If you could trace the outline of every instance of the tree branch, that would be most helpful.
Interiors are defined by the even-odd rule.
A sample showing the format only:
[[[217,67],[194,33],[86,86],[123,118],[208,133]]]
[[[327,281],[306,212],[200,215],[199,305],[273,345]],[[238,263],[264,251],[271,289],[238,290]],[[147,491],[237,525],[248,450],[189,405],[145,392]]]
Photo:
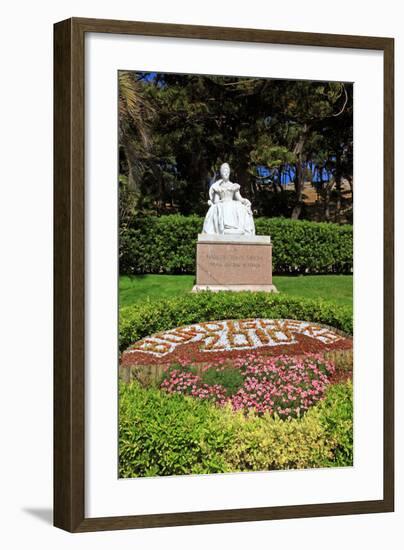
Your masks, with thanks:
[[[341,115],[343,113],[348,102],[348,93],[344,85],[343,84],[343,88],[345,93],[345,99],[344,104],[341,110],[337,113],[332,115],[334,117]]]

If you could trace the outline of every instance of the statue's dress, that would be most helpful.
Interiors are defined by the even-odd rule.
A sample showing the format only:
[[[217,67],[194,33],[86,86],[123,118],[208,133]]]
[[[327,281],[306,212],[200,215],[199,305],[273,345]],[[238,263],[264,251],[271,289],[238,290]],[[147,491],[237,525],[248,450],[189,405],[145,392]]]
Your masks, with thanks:
[[[206,215],[203,228],[203,233],[208,234],[246,234],[255,235],[255,228],[252,213],[250,207],[235,199],[235,195],[240,188],[239,184],[230,182],[222,183],[221,180],[212,185],[210,192],[211,197],[213,192],[212,203]]]

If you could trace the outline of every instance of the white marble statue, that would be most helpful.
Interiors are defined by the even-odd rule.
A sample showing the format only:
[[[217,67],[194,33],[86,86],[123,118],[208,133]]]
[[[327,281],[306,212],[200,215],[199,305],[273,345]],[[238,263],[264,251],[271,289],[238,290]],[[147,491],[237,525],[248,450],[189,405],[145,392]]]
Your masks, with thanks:
[[[240,185],[229,180],[230,170],[229,164],[225,163],[221,165],[220,174],[222,178],[213,183],[209,190],[209,199],[208,204],[210,207],[207,213],[204,221],[203,230],[203,234],[214,234],[255,235],[255,228],[250,201],[240,195]]]

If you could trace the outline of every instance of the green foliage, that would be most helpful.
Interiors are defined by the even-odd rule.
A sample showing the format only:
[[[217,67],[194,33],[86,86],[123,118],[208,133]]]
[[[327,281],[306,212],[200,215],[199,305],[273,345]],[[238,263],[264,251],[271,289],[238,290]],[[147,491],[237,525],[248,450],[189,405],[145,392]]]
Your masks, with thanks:
[[[243,470],[264,470],[340,466],[353,466],[353,421],[352,398],[352,382],[330,386],[324,399],[306,413],[302,418],[283,420],[266,415],[260,418],[252,417],[247,418],[238,416],[233,420],[234,434],[231,444],[226,450],[226,460],[232,469]]]
[[[119,250],[120,273],[194,273],[197,234],[202,230],[203,219],[197,216],[183,216],[174,214],[160,217],[134,218],[131,228],[124,227],[120,229]]]
[[[261,204],[262,216],[269,217],[277,217],[290,218],[293,209],[296,204],[297,196],[295,190],[291,190],[279,192],[274,192],[267,188],[266,193],[262,193],[261,200]],[[306,217],[307,211],[306,205],[303,202],[302,209],[302,213],[301,218]]]
[[[324,400],[308,411],[302,418],[283,420],[266,415],[259,417],[234,413],[228,408],[218,408],[208,402],[179,395],[169,395],[152,388],[143,389],[135,383],[120,386],[119,471],[120,477],[128,477],[211,473],[339,466],[352,466],[352,384],[340,384],[330,389]]]
[[[172,298],[140,303],[122,308],[120,312],[119,330],[120,334],[120,348],[122,352],[132,343],[144,337],[160,331],[195,323],[206,321],[230,319],[255,318],[287,318],[311,321],[335,327],[351,334],[353,329],[352,310],[349,306],[341,306],[318,299],[314,300],[264,292],[227,292],[213,293],[206,291]]]
[[[179,212],[185,214],[205,212],[208,182],[217,175],[221,162],[229,162],[232,168],[232,179],[242,185],[242,195],[253,200],[254,207],[262,216],[267,213],[269,184],[259,185],[257,166],[269,167],[279,172],[293,170],[297,193],[290,196],[295,203],[301,200],[300,194],[306,163],[310,161],[322,161],[338,180],[342,175],[352,176],[352,123],[353,101],[352,84],[347,83],[253,78],[227,76],[135,73],[126,71],[119,71],[119,139],[121,156],[120,173],[127,176],[136,194],[122,195],[122,200],[129,200],[137,211],[158,213]]]
[[[292,220],[280,218],[267,219],[262,217],[256,221],[257,235],[270,235],[273,243],[273,272],[278,273],[351,273],[353,266],[353,226],[346,225],[342,226],[334,224]]]
[[[319,419],[318,413],[313,408],[302,419],[295,419],[283,420],[266,415],[262,417],[252,417],[246,418],[239,415],[234,419],[234,438],[226,450],[226,461],[230,466],[230,470],[249,471],[307,468],[319,467],[330,464],[333,456],[332,449],[335,443],[327,437],[326,431]]]
[[[239,369],[232,366],[226,366],[224,367],[206,369],[201,375],[202,382],[212,386],[216,384],[223,386],[226,391],[226,396],[233,396],[241,388],[244,382],[244,379]]]
[[[333,451],[333,458],[332,463],[338,466],[342,466],[353,461],[353,394],[352,381],[343,384],[333,385],[328,389],[327,398],[319,403],[318,407],[321,421],[327,432],[329,438],[337,442]]]
[[[211,473],[228,471],[223,455],[224,451],[231,439],[231,424],[229,420],[230,412],[222,411],[202,401],[178,395],[169,395],[152,388],[142,389],[135,383],[128,385],[121,383],[120,388],[119,454],[119,477],[160,476],[187,474]]]
[[[353,266],[353,227],[348,225],[342,226],[334,224],[292,220],[281,218],[259,218],[255,220],[257,235],[270,235],[273,243],[273,272],[281,274],[320,273],[351,273]],[[121,274],[163,273],[195,273],[195,260],[197,235],[202,230],[203,218],[196,216],[169,215],[158,217],[135,218],[130,227],[123,226],[120,230],[119,257]]]

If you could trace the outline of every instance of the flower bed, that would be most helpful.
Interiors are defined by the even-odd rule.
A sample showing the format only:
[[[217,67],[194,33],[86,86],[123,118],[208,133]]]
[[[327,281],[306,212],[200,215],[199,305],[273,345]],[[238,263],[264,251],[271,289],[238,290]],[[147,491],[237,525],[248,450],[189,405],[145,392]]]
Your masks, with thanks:
[[[318,299],[317,300],[265,292],[201,292],[185,294],[180,296],[136,304],[120,309],[119,328],[119,345],[121,353],[135,342],[157,333],[204,322],[232,319],[303,319],[308,322],[334,327],[349,335],[353,334],[353,327],[352,308],[347,306],[339,306],[333,303]]]
[[[266,319],[257,318],[253,319],[228,320],[204,322],[168,330],[142,339],[131,346],[122,354],[121,364],[124,368],[139,365],[168,365],[177,362],[204,363],[213,361],[217,362],[246,357],[254,350],[259,350],[262,356],[299,355],[306,353],[317,353],[329,351],[352,350],[352,338],[338,330],[316,323],[286,319]]]
[[[311,406],[321,399],[335,372],[335,366],[320,355],[306,355],[298,357],[281,356],[277,358],[263,356],[257,353],[252,353],[246,357],[236,359],[231,365],[211,364],[204,366],[200,374],[196,373],[192,366],[184,365],[179,368],[167,368],[166,375],[160,387],[168,393],[176,393],[212,401],[221,407],[229,403],[234,411],[276,414],[281,418],[298,417],[305,413]],[[212,371],[218,383],[210,383],[205,380],[212,379]]]

